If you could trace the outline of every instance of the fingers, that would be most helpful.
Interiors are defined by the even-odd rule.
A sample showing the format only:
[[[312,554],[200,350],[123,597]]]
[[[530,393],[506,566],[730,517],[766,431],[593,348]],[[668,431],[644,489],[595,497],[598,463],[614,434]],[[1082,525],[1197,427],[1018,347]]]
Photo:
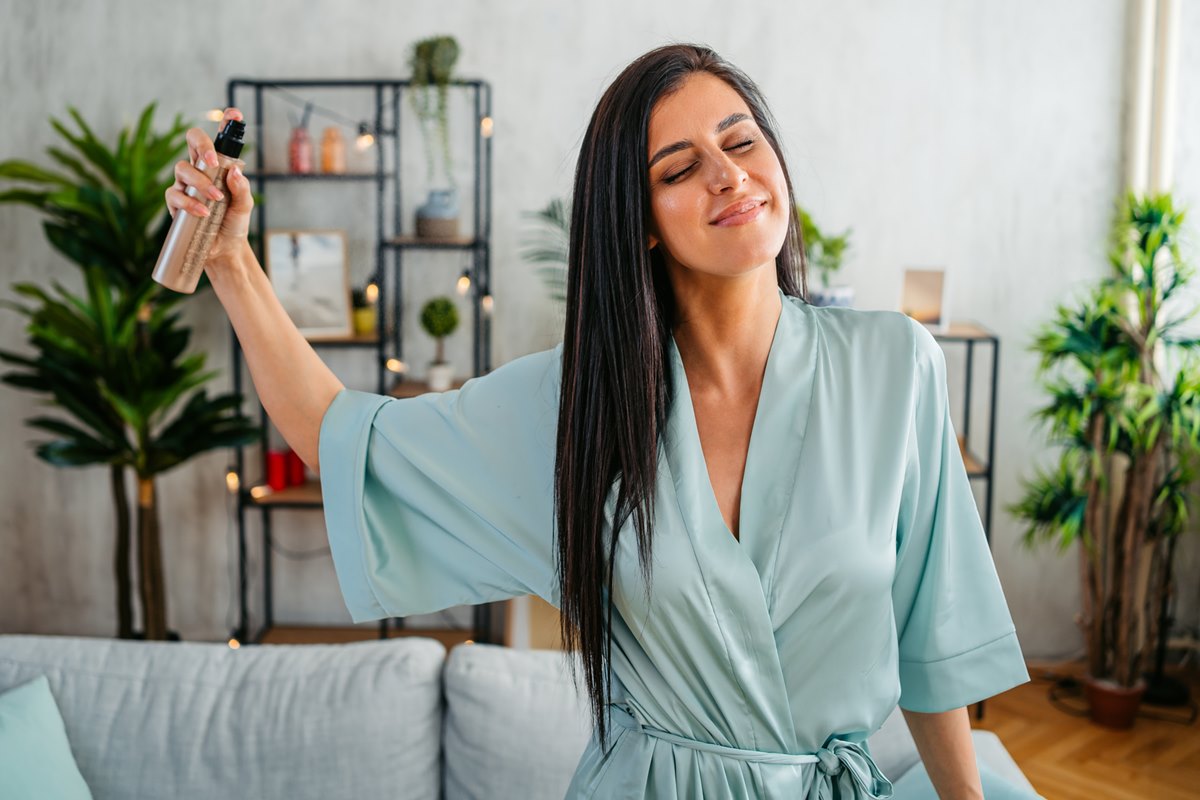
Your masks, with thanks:
[[[188,144],[190,163],[197,165],[206,164],[210,166],[217,166],[218,160],[213,144],[213,140],[202,128],[194,127],[187,131],[185,138]],[[235,107],[227,107],[224,112],[222,121],[219,126],[218,130],[223,129],[229,120],[244,120],[240,110]]]
[[[172,186],[166,190],[165,197],[167,206],[170,213],[174,219],[178,210],[182,209],[194,216],[204,217],[210,215],[207,206],[203,203],[189,196],[179,188]]]
[[[184,161],[180,161],[175,164],[176,187],[184,191],[191,197],[199,197],[206,196],[215,200],[222,199],[222,194],[217,188],[206,173]]]
[[[176,183],[166,190],[165,197],[170,214],[173,218],[179,209],[183,209],[196,216],[207,216],[209,212],[202,199],[221,200],[223,196],[203,170],[217,166],[219,162],[212,139],[202,128],[194,127],[187,131],[185,137],[188,147],[189,161],[181,161],[175,164]],[[231,196],[231,207],[250,209],[252,204],[248,181],[240,173],[227,175],[226,184]],[[228,107],[224,111],[219,131],[231,120],[243,120],[242,112],[235,107]]]
[[[253,198],[248,181],[236,166],[227,173],[225,182],[230,195],[230,204],[229,209],[230,213],[249,213],[253,206]]]

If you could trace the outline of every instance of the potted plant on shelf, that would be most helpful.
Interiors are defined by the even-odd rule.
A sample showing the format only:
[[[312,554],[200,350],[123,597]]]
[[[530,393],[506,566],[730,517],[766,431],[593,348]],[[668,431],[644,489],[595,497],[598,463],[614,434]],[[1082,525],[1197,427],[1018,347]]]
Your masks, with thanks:
[[[453,36],[438,36],[420,40],[414,44],[410,60],[412,72],[409,95],[412,106],[420,123],[425,147],[429,193],[426,203],[416,210],[417,236],[428,238],[448,238],[457,236],[459,214],[449,135],[448,112],[448,88],[459,53],[459,45]],[[435,147],[440,144],[445,185],[439,188],[435,182]],[[430,128],[435,126],[437,130],[436,137]]]
[[[1093,721],[1121,729],[1131,726],[1146,686],[1143,676],[1145,660],[1158,637],[1159,615],[1168,587],[1174,543],[1188,520],[1187,498],[1200,452],[1200,367],[1195,356],[1200,339],[1180,334],[1179,325],[1197,313],[1163,313],[1170,299],[1179,300],[1193,270],[1180,257],[1179,236],[1185,212],[1174,210],[1170,194],[1139,198],[1130,193],[1120,203],[1109,259],[1114,269],[1074,307],[1058,306],[1055,320],[1041,327],[1030,350],[1041,355],[1038,373],[1051,400],[1034,415],[1049,429],[1050,442],[1062,448],[1057,467],[1023,483],[1024,498],[1006,508],[1028,524],[1024,544],[1057,540],[1060,552],[1077,542],[1084,608],[1076,618],[1086,640],[1087,670],[1084,683]],[[1066,374],[1051,381],[1043,378],[1053,367]],[[1172,372],[1163,366],[1172,359],[1178,365]]]
[[[376,333],[378,320],[375,303],[367,299],[367,287],[354,287],[352,291],[353,326],[355,335],[362,336],[370,336]]]
[[[457,309],[449,297],[435,297],[427,302],[421,311],[420,320],[423,329],[431,336],[435,338],[437,348],[435,358],[429,365],[427,382],[431,391],[443,391],[451,387],[453,375],[453,366],[445,359],[444,348],[444,338],[452,333],[457,327],[459,320]]]
[[[68,110],[82,132],[74,134],[53,117],[50,122],[75,152],[51,146],[47,152],[68,171],[60,174],[25,161],[0,162],[0,178],[40,186],[0,192],[0,202],[18,202],[34,207],[47,217],[43,227],[51,246],[81,269],[85,291],[78,295],[53,280],[54,294],[29,281],[13,285],[30,303],[3,302],[28,318],[29,355],[0,350],[0,359],[20,368],[3,374],[3,382],[41,394],[65,416],[35,416],[26,423],[58,437],[36,444],[36,456],[56,467],[108,466],[115,513],[115,575],[118,638],[179,639],[168,627],[156,477],[209,450],[253,443],[262,432],[239,412],[243,397],[236,392],[209,397],[202,385],[218,373],[203,372],[205,353],[184,355],[190,336],[176,304],[195,296],[163,290],[150,276],[172,220],[161,200],[174,179],[169,167],[186,151],[186,127],[177,116],[170,130],[161,135],[151,130],[154,102],[142,112],[134,131],[122,130],[114,149],[98,139],[73,107]],[[134,630],[131,563],[136,558],[142,629]],[[137,484],[136,520],[130,513],[126,480],[131,469]],[[181,408],[171,409],[194,389]],[[200,288],[211,286],[203,275]]]
[[[810,291],[809,303],[816,306],[837,306],[852,307],[854,299],[854,290],[852,286],[846,285],[830,286],[830,278],[841,269],[843,256],[849,245],[850,228],[836,236],[825,236],[820,230],[806,210],[797,204],[796,209],[807,264],[817,269],[820,276],[821,287]]]

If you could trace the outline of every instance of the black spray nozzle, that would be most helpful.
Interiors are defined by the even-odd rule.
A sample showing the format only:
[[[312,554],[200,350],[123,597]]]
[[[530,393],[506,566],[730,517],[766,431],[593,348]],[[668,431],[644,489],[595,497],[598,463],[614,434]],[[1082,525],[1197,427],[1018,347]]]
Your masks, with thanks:
[[[217,152],[232,158],[238,158],[243,147],[244,141],[245,123],[239,120],[231,119],[218,134],[214,142],[214,147]]]

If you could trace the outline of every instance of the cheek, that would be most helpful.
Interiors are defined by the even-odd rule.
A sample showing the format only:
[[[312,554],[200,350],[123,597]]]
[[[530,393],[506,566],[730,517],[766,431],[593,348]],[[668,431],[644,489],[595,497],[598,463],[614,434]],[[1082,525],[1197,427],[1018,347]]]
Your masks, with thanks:
[[[657,194],[652,200],[651,206],[656,226],[662,239],[667,242],[680,237],[685,229],[694,224],[695,220],[700,213],[696,198],[684,191],[665,191]]]

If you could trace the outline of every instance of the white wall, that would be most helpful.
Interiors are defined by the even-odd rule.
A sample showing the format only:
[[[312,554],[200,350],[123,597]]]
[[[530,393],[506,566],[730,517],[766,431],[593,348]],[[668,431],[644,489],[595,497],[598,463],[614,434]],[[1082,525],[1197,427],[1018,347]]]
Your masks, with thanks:
[[[559,313],[518,251],[522,213],[570,189],[575,156],[592,107],[607,84],[637,54],[668,41],[704,41],[747,71],[765,91],[780,121],[798,196],[827,228],[855,230],[846,270],[862,308],[893,308],[904,266],[942,264],[951,271],[953,316],[984,322],[1002,337],[994,540],[995,558],[1027,657],[1073,655],[1082,644],[1072,618],[1079,604],[1076,558],[1018,546],[1020,526],[1003,512],[1034,463],[1049,461],[1029,415],[1042,400],[1033,383],[1034,358],[1024,351],[1033,330],[1071,290],[1106,273],[1104,244],[1111,204],[1121,187],[1126,9],[1121,0],[981,3],[934,0],[834,4],[809,1],[731,5],[711,2],[565,4],[543,1],[428,3],[360,2],[65,3],[0,0],[0,80],[7,113],[0,131],[0,156],[47,162],[42,149],[56,138],[46,119],[74,104],[101,135],[112,139],[151,99],[160,101],[160,126],[178,111],[198,121],[206,109],[222,105],[230,75],[262,77],[404,77],[410,42],[427,35],[453,33],[462,45],[459,74],[489,80],[494,88],[494,364],[556,343]],[[33,457],[23,420],[36,410],[28,393],[0,391],[8,479],[0,490],[0,630],[109,635],[115,627],[111,582],[112,508],[105,470],[56,471]],[[188,638],[222,639],[235,619],[234,518],[222,475],[230,456],[222,451],[201,458],[161,479],[171,623]],[[372,220],[360,218],[369,188],[314,186],[293,205],[277,195],[271,225],[351,227],[354,279],[366,275]],[[328,559],[276,560],[276,616],[297,622],[348,622]],[[77,280],[76,270],[49,250],[34,211],[7,207],[0,214],[7,279]],[[209,352],[212,367],[228,367],[230,329],[214,296],[202,296],[188,307],[197,346]],[[289,548],[306,551],[325,544],[319,512],[276,512],[275,535]],[[443,256],[408,271],[410,297],[450,291],[462,261]],[[1181,119],[1195,131],[1199,103],[1187,103],[1198,56],[1185,46],[1200,33],[1195,9],[1189,10],[1183,40]],[[368,357],[324,351],[346,383],[373,390]],[[1179,165],[1193,196],[1200,184],[1197,155],[1180,135]],[[406,333],[408,362],[421,364],[431,352],[414,328]],[[0,315],[0,334],[9,343],[24,341],[17,315]],[[982,437],[986,411],[981,368],[973,435]],[[949,352],[953,402],[960,402],[961,355]],[[419,200],[424,171],[414,147],[413,188],[409,209]],[[346,96],[317,101],[356,114],[366,107]],[[469,339],[463,335],[450,353],[467,364]]]

